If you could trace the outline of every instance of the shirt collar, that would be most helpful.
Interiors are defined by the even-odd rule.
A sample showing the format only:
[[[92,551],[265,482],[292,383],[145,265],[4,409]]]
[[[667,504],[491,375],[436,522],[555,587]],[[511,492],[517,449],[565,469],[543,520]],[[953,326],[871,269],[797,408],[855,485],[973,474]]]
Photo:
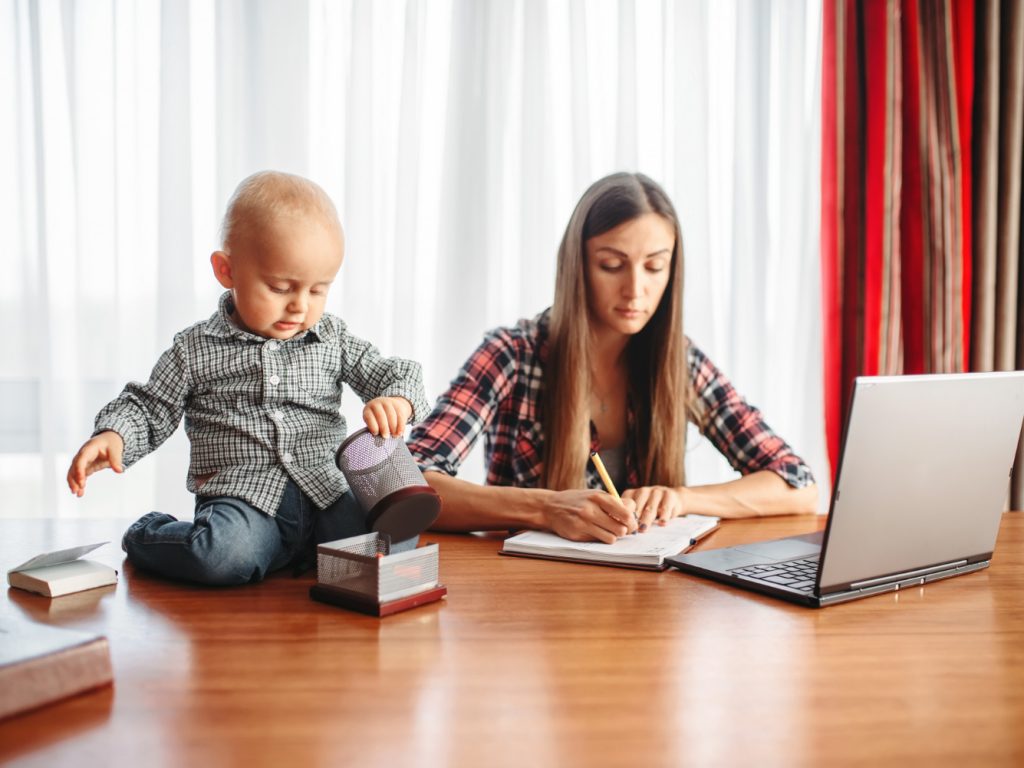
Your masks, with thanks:
[[[247,340],[266,341],[266,338],[247,331],[238,326],[231,316],[235,309],[232,296],[230,291],[225,291],[221,296],[218,303],[218,311],[206,322],[204,330],[207,335],[222,337],[231,337]],[[309,337],[318,341],[325,341],[330,334],[330,328],[324,321],[325,314],[315,325],[285,342],[302,341]]]

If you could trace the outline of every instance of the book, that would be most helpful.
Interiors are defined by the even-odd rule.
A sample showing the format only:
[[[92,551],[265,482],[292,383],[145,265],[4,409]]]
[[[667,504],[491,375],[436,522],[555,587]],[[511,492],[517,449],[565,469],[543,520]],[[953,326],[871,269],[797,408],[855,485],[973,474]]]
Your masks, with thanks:
[[[111,684],[113,677],[108,641],[106,637],[52,626],[3,618],[0,622],[0,719],[27,711],[91,689]]]
[[[506,538],[499,553],[504,554],[654,570],[665,570],[664,558],[687,550],[718,526],[719,518],[700,515],[685,515],[671,520],[663,526],[655,525],[644,532],[622,537],[612,544],[597,542],[578,542],[565,539],[548,532],[528,531]]]
[[[54,597],[117,583],[117,571],[109,566],[95,561],[78,559],[83,555],[108,542],[102,542],[36,556],[7,572],[8,585],[50,597]]]

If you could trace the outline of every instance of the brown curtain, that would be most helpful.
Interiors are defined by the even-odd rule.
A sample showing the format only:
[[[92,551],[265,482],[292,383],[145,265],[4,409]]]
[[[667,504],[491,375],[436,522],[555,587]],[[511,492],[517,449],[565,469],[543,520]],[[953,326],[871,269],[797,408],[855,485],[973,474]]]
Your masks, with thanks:
[[[1024,272],[1019,268],[1022,260],[1021,218],[1022,136],[1024,132],[1024,4],[1018,0],[979,0],[976,9],[976,66],[973,155],[975,172],[973,218],[974,267],[971,348],[971,370],[982,371],[1024,369]],[[1024,510],[1024,440],[1019,446],[1010,493],[1010,509]]]

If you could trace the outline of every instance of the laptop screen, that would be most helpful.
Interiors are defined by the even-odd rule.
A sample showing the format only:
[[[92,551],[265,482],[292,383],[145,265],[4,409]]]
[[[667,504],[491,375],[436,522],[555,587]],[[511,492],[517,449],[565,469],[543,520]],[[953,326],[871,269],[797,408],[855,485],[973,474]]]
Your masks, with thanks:
[[[1024,371],[986,374],[951,374],[889,377],[863,377],[856,379],[830,511],[829,530],[820,564],[820,585],[822,594],[873,578],[960,560],[987,559],[993,549],[1006,499],[1024,413]]]

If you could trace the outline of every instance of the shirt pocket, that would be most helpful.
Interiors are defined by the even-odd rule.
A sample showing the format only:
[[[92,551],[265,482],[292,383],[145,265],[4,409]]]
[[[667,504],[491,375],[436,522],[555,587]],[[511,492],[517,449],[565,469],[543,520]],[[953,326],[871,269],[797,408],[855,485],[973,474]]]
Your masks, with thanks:
[[[339,385],[338,378],[340,367],[340,355],[334,355],[338,359],[333,359],[331,354],[316,354],[314,355],[304,355],[295,361],[295,380],[299,389],[315,400],[324,400],[337,399],[339,395]]]
[[[519,487],[532,488],[539,487],[543,471],[544,436],[541,425],[533,421],[523,421],[517,426],[513,447],[512,464],[514,484]]]

